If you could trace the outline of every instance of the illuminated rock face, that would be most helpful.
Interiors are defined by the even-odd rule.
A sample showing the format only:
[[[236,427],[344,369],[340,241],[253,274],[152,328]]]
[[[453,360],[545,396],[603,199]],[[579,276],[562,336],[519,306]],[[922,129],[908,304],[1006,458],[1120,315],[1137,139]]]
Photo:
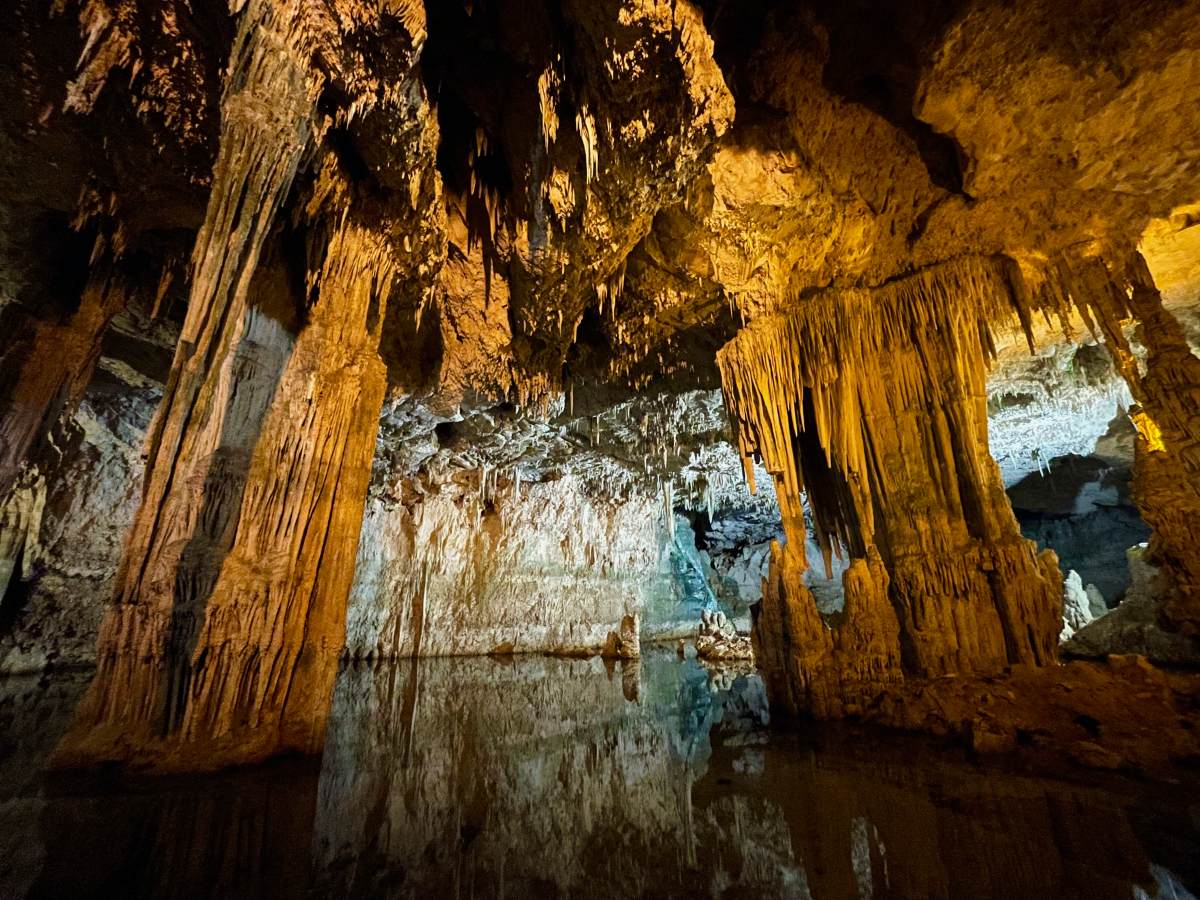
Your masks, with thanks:
[[[224,100],[221,144],[208,211],[196,245],[188,311],[164,397],[147,441],[151,462],[117,581],[115,602],[100,631],[97,674],[60,752],[63,762],[109,758],[147,761],[164,768],[197,768],[263,758],[282,750],[316,751],[323,743],[325,708],[343,639],[345,611],[387,373],[377,349],[398,264],[392,236],[347,185],[330,156],[313,187],[309,216],[331,202],[341,211],[336,224],[311,221],[306,272],[289,271],[286,256],[262,257],[274,212],[290,188],[300,157],[311,147],[318,76],[308,70],[304,49],[310,23],[296,4],[251,3],[241,19]],[[307,278],[306,294],[297,296],[296,277]]]
[[[210,767],[320,746],[336,658],[523,652],[583,653],[632,645],[632,616],[647,638],[683,622],[663,556],[677,511],[713,518],[749,510],[731,441],[775,480],[786,544],[722,545],[714,582],[742,603],[764,596],[756,630],[760,660],[781,708],[843,715],[888,685],[1054,660],[1062,575],[1019,534],[988,448],[986,378],[992,356],[1011,354],[1015,318],[1035,348],[1089,331],[1106,345],[1141,412],[1134,497],[1154,533],[1148,553],[1171,586],[1155,617],[1189,641],[1200,631],[1200,368],[1186,341],[1198,298],[1186,249],[1200,191],[1200,122],[1180,105],[1200,92],[1195,4],[1088,5],[1094,15],[1039,2],[1015,15],[973,2],[935,9],[885,2],[866,21],[849,7],[757,0],[743,17],[710,0],[441,3],[241,0],[197,8],[180,0],[86,0],[48,16],[35,0],[13,2],[14,65],[0,73],[0,330],[0,513],[0,668],[86,660],[79,636],[102,618],[94,679],[61,760],[121,759],[174,768]],[[89,386],[114,374],[143,405],[159,390],[95,364],[134,311],[145,330],[179,331],[147,435],[93,433]],[[844,604],[809,572],[808,541],[845,551]],[[1165,308],[1135,247],[1142,238],[1170,296]],[[1002,461],[1029,460],[1032,448],[1005,438]],[[102,529],[80,530],[103,504],[115,510]],[[78,567],[63,561],[73,534],[84,545]]]

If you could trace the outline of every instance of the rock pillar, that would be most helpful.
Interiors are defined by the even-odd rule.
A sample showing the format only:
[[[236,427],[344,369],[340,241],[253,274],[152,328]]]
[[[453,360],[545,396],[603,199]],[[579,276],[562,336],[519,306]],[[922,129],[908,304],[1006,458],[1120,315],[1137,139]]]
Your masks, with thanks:
[[[384,231],[361,225],[333,170],[323,171],[308,212],[336,205],[335,225],[312,223],[289,244],[268,238],[302,157],[313,145],[315,93],[298,5],[252,2],[242,15],[223,101],[222,138],[206,219],[197,240],[188,312],[163,401],[149,436],[146,484],[117,580],[115,603],[101,628],[96,676],[58,753],[61,765],[116,759],[168,769],[195,770],[258,760],[284,750],[311,752],[320,749],[337,660],[386,376],[377,348],[396,271]],[[280,252],[262,258],[268,242]]]

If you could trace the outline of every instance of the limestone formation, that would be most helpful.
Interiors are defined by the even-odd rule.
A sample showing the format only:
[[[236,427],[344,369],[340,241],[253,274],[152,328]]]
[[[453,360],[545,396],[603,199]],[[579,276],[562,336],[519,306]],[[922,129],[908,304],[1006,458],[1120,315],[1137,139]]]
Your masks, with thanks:
[[[1095,617],[1092,611],[1090,594],[1084,587],[1078,572],[1070,569],[1064,581],[1063,608],[1063,626],[1059,636],[1060,641],[1067,641],[1078,631],[1093,622]],[[1094,590],[1094,585],[1087,586]]]
[[[983,365],[988,346],[988,319],[998,319],[1006,287],[1004,266],[991,261],[966,260],[870,293],[840,293],[800,303],[791,314],[757,322],[723,350],[720,359],[732,416],[739,422],[742,452],[759,454],[776,481],[787,542],[777,556],[763,615],[772,617],[758,631],[760,651],[778,697],[789,708],[834,715],[850,702],[847,680],[859,691],[909,675],[928,677],[952,673],[993,672],[1013,663],[1045,664],[1053,660],[1060,615],[1056,561],[1021,538],[1001,486],[998,470],[987,454]],[[800,491],[807,490],[822,555],[848,554],[845,609],[832,634],[848,639],[846,646],[834,641],[801,577],[806,567]]]
[[[346,644],[348,654],[356,659],[536,652],[576,655],[616,652],[624,621],[649,610],[668,589],[657,570],[663,526],[659,509],[651,502],[599,503],[590,499],[575,478],[521,485],[503,474],[477,471],[460,480],[401,484],[395,494],[371,498],[359,554],[357,579],[350,596]]]

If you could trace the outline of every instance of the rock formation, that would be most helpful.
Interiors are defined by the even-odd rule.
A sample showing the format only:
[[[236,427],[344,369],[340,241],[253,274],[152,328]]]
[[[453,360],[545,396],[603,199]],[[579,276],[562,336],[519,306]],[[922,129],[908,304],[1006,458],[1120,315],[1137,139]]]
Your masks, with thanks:
[[[753,624],[756,657],[778,712],[864,715],[944,677],[989,678],[1056,664],[1064,585],[1049,535],[1016,518],[1005,490],[1068,454],[1104,460],[1107,424],[1128,409],[1136,434],[1131,491],[1164,592],[1138,607],[1172,643],[1200,641],[1200,363],[1192,350],[1200,333],[1200,128],[1190,106],[1200,87],[1200,9],[1194,1],[1031,3],[1014,10],[972,0],[936,4],[686,0],[393,0],[235,0],[210,5],[174,0],[15,0],[6,11],[0,77],[0,573],[0,671],[94,662],[97,670],[58,756],[63,765],[115,760],[164,769],[211,768],[321,747],[338,660],[544,652],[632,657],[652,640],[689,634],[701,610]],[[1084,572],[1080,523],[1064,564]]]
[[[756,322],[723,350],[720,360],[731,414],[741,425],[741,452],[759,454],[775,479],[787,541],[778,554],[757,632],[767,671],[777,679],[775,694],[791,709],[833,714],[904,673],[920,676],[997,671],[1009,664],[1052,662],[1061,615],[1056,560],[1020,537],[994,462],[987,454],[983,364],[989,338],[986,322],[1000,317],[996,307],[1006,289],[1004,267],[991,261],[968,260],[915,276],[872,293],[838,293],[799,304],[794,312]],[[805,522],[800,506],[800,491],[807,490],[822,553],[827,560],[835,550],[850,556],[842,623],[828,629],[803,581]]]
[[[589,499],[574,480],[524,484],[479,472],[465,482],[402,484],[400,496],[376,499],[369,507],[348,614],[347,652],[356,659],[452,655],[475,655],[538,651],[572,655],[598,652],[624,620],[653,606],[667,576],[657,574],[662,528],[661,509],[651,502],[631,500],[622,504],[601,504]]]
[[[728,620],[724,612],[720,611],[711,614],[706,611],[703,615],[696,639],[696,651],[699,658],[708,661],[753,660],[753,652],[750,640],[746,636],[739,635],[732,622]]]

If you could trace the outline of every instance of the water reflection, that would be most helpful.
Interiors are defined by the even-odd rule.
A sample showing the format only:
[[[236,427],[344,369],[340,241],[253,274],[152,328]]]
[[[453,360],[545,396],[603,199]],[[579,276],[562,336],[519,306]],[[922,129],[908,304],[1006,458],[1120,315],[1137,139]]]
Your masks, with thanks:
[[[708,753],[707,731],[731,698],[747,694],[763,709],[760,683],[742,680],[742,692],[710,693],[703,669],[666,660],[627,663],[609,672],[599,661],[540,658],[498,662],[487,659],[436,660],[393,668],[382,675],[369,669],[349,669],[339,681],[322,772],[317,821],[316,863],[321,889],[333,894],[420,896],[449,889],[456,896],[584,895],[598,891],[621,897],[697,883],[697,851],[690,788]]]
[[[1037,777],[971,764],[960,752],[934,749],[926,742],[825,729],[806,735],[768,733],[759,679],[733,673],[716,678],[696,663],[664,654],[609,668],[599,661],[539,658],[430,660],[376,668],[349,667],[339,676],[324,759],[318,764],[298,761],[216,777],[145,780],[111,775],[45,779],[36,764],[52,744],[79,687],[0,683],[0,726],[7,737],[0,763],[0,897],[211,896],[268,897],[795,897],[828,898],[1189,897],[1200,881],[1200,801],[1192,786],[1142,784],[1121,778]]]

